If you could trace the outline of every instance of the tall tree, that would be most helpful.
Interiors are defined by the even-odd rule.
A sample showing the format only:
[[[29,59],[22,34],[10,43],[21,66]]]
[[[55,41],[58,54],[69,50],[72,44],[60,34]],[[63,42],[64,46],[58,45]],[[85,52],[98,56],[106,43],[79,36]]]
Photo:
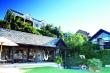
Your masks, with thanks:
[[[57,27],[55,27],[51,24],[47,24],[47,25],[41,27],[41,30],[49,32],[52,34],[56,35],[57,37],[61,37],[61,30],[60,32],[61,29]]]
[[[64,40],[68,46],[68,47],[71,51],[70,52],[71,55],[74,55],[74,53],[79,53],[80,51],[80,49],[84,42],[86,42],[86,40],[85,36],[84,36],[80,34],[74,34],[68,33],[67,37],[64,39]]]
[[[98,44],[93,44],[92,42],[88,41],[86,42],[81,46],[80,51],[81,54],[85,55],[85,56],[87,59],[94,58],[98,55],[97,54],[95,50],[99,50],[100,48]]]

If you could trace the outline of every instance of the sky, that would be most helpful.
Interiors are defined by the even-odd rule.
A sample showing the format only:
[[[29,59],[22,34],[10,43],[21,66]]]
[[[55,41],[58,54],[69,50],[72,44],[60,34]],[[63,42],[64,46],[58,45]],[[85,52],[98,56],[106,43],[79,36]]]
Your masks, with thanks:
[[[0,19],[3,19],[8,8],[13,9],[20,12],[27,14],[29,14],[33,17],[39,20],[43,20],[48,23],[53,24],[55,26],[61,26],[62,31],[65,32],[70,32],[74,33],[79,29],[85,30],[86,31],[90,33],[90,35],[92,35],[96,33],[99,29],[103,29],[109,31],[110,33],[110,0],[0,0]]]

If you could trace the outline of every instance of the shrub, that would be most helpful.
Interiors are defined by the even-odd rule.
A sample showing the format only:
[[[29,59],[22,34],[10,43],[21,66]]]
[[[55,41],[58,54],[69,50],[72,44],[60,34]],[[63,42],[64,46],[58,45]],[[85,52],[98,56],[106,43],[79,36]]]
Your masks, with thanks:
[[[86,58],[89,59],[93,58],[97,56],[97,53],[94,51],[100,48],[99,47],[97,44],[91,44],[93,43],[88,41],[86,42],[81,46],[80,53],[84,55],[85,55]]]
[[[62,57],[58,56],[56,56],[55,61],[55,63],[60,64],[63,62]]]
[[[67,68],[71,68],[75,66],[80,66],[78,65],[86,64],[86,59],[82,59],[78,56],[80,55],[74,55],[76,56],[71,56],[67,58],[66,63]]]
[[[97,54],[97,58],[100,58],[103,63],[103,66],[106,65],[110,64],[110,50],[100,50],[102,51],[98,51]]]
[[[88,59],[87,64],[89,68],[89,70],[95,71],[100,69],[102,67],[102,63],[100,59],[96,59],[94,58],[92,59]]]

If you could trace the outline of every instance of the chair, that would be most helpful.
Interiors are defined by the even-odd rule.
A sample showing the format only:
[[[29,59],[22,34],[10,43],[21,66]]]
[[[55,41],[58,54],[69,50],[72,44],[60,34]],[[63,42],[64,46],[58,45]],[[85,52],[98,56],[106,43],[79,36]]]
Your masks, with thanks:
[[[29,61],[30,62],[34,62],[35,60],[35,56],[29,56],[28,62]]]
[[[6,60],[7,63],[12,63],[12,59],[10,59],[7,55],[6,58],[7,62]]]
[[[0,63],[4,63],[8,60],[4,60],[0,59]]]
[[[83,64],[79,66],[82,68],[80,69],[87,69],[87,65]],[[87,59],[86,58],[85,55],[79,55],[79,57],[83,60]]]
[[[86,55],[80,55],[78,56],[82,59],[86,59],[85,56]]]

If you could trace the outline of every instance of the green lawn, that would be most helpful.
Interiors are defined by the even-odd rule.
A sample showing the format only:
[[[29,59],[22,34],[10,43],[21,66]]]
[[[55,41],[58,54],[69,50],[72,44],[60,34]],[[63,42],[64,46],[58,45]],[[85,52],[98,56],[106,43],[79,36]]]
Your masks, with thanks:
[[[22,73],[93,73],[95,72],[90,72],[86,70],[76,70],[66,69],[62,69],[50,67],[38,67],[36,68],[23,69],[20,69],[24,72]],[[99,72],[97,73],[110,73],[110,68],[101,68],[103,69]]]

